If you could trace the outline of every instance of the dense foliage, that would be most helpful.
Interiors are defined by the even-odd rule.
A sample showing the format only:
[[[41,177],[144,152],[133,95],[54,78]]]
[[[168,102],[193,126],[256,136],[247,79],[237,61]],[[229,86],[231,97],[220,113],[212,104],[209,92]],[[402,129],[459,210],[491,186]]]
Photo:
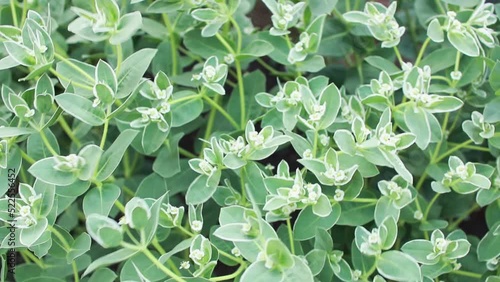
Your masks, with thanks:
[[[478,0],[418,0],[367,2],[363,0],[226,0],[0,0],[0,79],[2,83],[0,111],[0,196],[0,239],[0,281],[238,281],[247,282],[290,281],[500,281],[500,48],[497,35],[500,6]]]

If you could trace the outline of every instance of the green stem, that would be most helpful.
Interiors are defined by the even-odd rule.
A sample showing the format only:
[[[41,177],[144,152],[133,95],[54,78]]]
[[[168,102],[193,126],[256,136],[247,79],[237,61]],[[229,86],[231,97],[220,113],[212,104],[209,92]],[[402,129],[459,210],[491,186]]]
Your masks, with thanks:
[[[176,274],[159,262],[155,256],[147,249],[141,249],[142,253],[146,255],[150,261],[154,263],[159,269],[174,280],[178,282],[183,282],[187,281],[185,280]]]
[[[66,77],[55,70],[56,69],[50,68],[49,71],[57,77],[63,80],[68,82],[77,87],[79,87],[88,90],[93,90],[93,86],[92,88],[91,86],[76,82]]]
[[[180,154],[188,158],[197,158],[197,156],[189,151],[183,148],[179,147],[178,149]]]
[[[473,143],[473,141],[472,140],[468,140],[450,149],[444,153],[440,156],[436,158],[435,163],[439,162],[440,161],[450,155],[456,151],[460,150],[460,149],[464,148]]]
[[[419,53],[415,62],[415,66],[418,66],[421,61],[422,58],[428,45],[430,42],[430,38],[427,38],[424,42],[421,48],[420,49]]]
[[[425,222],[427,219],[430,211],[432,207],[437,200],[441,194],[438,193],[437,192],[431,200],[427,207],[423,216],[423,221]]]
[[[488,148],[483,147],[474,145],[468,145],[461,147],[463,148],[473,150],[484,152],[488,152],[492,151]],[[453,146],[457,146],[462,145],[458,143],[448,142],[448,144]]]
[[[11,12],[13,20],[14,25],[15,27],[19,27],[19,23],[18,23],[16,7],[15,0],[10,0],[10,4]]]
[[[81,74],[87,79],[91,82],[93,83],[95,82],[94,77],[93,77],[80,68],[68,59],[57,53],[54,54],[56,58],[66,63],[75,70]]]
[[[397,58],[401,66],[403,66],[404,62],[400,53],[399,48],[398,50],[397,46],[394,46],[393,48]]]
[[[447,228],[448,231],[452,231],[456,229],[460,224],[460,223],[468,217],[469,217],[469,215],[481,207],[478,206],[480,205],[474,204],[471,208],[456,220],[450,224]]]
[[[234,277],[235,278],[241,274],[246,267],[246,264],[242,264],[234,273],[222,276],[216,277],[211,278],[210,281],[225,281],[229,280],[234,281]]]
[[[21,153],[22,158],[30,164],[33,164],[37,161],[36,160],[32,158],[28,155],[21,149],[19,147],[19,149]]]
[[[244,85],[242,72],[241,65],[239,59],[236,59],[235,62],[237,74],[240,103],[240,118],[241,122],[240,123],[241,129],[245,129],[246,119],[246,111],[245,100]]]
[[[44,269],[46,267],[42,260],[41,260],[37,257],[32,254],[29,250],[23,250],[22,249],[21,254],[23,254],[32,261],[38,266],[42,269]]]
[[[129,154],[128,150],[125,150],[123,158],[123,164],[124,174],[124,178],[126,179],[130,178],[131,174],[130,165],[130,161]]]
[[[290,244],[291,251],[294,256],[295,254],[295,250],[293,234],[291,222],[289,217],[288,219],[287,217],[286,221],[287,225],[288,233]]]
[[[124,215],[125,211],[125,208],[123,204],[117,199],[114,203],[114,204]]]
[[[435,0],[436,5],[438,8],[441,14],[445,14],[446,13],[442,5],[440,0]]]
[[[455,270],[451,272],[454,274],[455,274],[467,277],[475,278],[479,279],[483,276],[481,274],[467,271],[459,270]]]
[[[71,251],[71,246],[69,244],[65,239],[63,235],[55,228],[53,226],[49,225],[48,228],[49,231],[53,234],[60,240],[63,245],[64,249],[68,252],[70,249]],[[72,263],[72,267],[74,276],[74,280],[75,282],[79,282],[79,278],[78,269],[75,261],[73,259]]]
[[[261,65],[273,75],[278,76],[280,76],[284,78],[289,78],[294,77],[288,73],[279,71],[274,68],[268,64],[263,60],[259,58],[258,57],[257,62]]]
[[[204,140],[206,140],[208,141],[211,135],[215,119],[216,111],[217,108],[213,105],[217,105],[217,107],[221,96],[219,95],[218,94],[215,98],[215,101],[213,101],[209,98],[205,96],[204,97],[205,99],[210,101],[214,103],[213,104],[208,117],[207,125],[204,136]],[[204,141],[203,146],[201,153],[203,153],[203,149],[206,146],[206,144]]]
[[[316,156],[318,144],[318,132],[316,129],[314,133],[313,147],[312,154],[313,158],[317,157]]]
[[[203,95],[203,99],[215,109],[221,113],[233,126],[236,130],[240,129],[239,125],[219,104],[215,102],[207,96],[205,95]],[[217,94],[216,99],[221,96]]]
[[[42,140],[48,149],[50,153],[54,156],[57,156],[58,154],[51,145],[43,129],[42,131],[41,129],[40,133],[40,137],[41,135]]]
[[[166,252],[163,248],[159,243],[157,238],[155,237],[153,241],[152,242],[153,247],[161,254],[165,254]],[[172,269],[176,275],[180,276],[182,275],[175,264],[170,257],[167,261],[167,262]]]
[[[79,149],[82,145],[78,138],[74,135],[70,127],[62,115],[61,115],[58,120],[59,123],[61,127],[66,134]]]
[[[190,95],[179,98],[171,101],[170,104],[171,105],[179,103],[190,100],[194,99],[198,99],[202,96],[200,94],[196,94],[194,95]]]
[[[117,59],[116,68],[116,73],[119,73],[123,59],[123,52],[121,44],[117,44],[119,45],[116,45],[116,55]]]
[[[216,33],[216,38],[221,42],[230,54],[235,55],[236,55],[235,51],[234,50],[230,45],[224,38],[223,36],[218,33]]]
[[[109,126],[109,120],[107,117],[104,124],[103,132],[100,144],[100,148],[103,149],[104,149],[105,144],[107,137]],[[109,116],[111,111],[111,107],[109,105],[108,107],[106,116]]]
[[[177,74],[178,65],[177,54],[177,45],[174,30],[170,21],[167,14],[163,12],[162,17],[168,32],[171,50],[172,68],[172,76],[176,76]]]
[[[28,1],[23,1],[23,5],[22,12],[21,22],[20,26],[23,26],[25,22],[27,16],[28,6]]]

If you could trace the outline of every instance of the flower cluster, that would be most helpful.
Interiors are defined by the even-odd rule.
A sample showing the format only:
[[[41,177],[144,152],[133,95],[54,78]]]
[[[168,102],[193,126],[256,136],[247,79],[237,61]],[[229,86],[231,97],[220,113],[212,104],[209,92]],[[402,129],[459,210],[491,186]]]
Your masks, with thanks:
[[[70,172],[75,173],[81,170],[86,163],[86,160],[82,157],[75,154],[71,154],[67,156],[57,156],[54,158],[55,162],[54,169],[64,172]]]
[[[463,122],[462,127],[465,133],[477,144],[481,144],[484,140],[484,139],[488,139],[493,137],[495,133],[495,125],[485,121],[483,114],[476,111],[471,113],[471,120],[467,120]]]
[[[151,101],[152,105],[151,107],[137,107],[135,110],[141,114],[141,118],[134,120],[129,125],[134,128],[142,128],[147,126],[151,123],[156,123],[160,131],[167,132],[171,127],[164,116],[171,112],[171,104],[173,88],[167,76],[163,72],[159,72],[155,77],[154,82],[150,81],[146,82],[145,86],[141,89],[140,94],[144,97]]]
[[[283,176],[284,170],[288,170],[288,164],[282,160],[279,166],[279,174],[264,180],[266,187],[270,193],[266,198],[266,203],[263,209],[267,211],[266,219],[272,221],[288,218],[292,212],[303,209],[308,206],[312,206],[315,214],[322,217],[326,216],[330,213],[331,209],[328,199],[322,192],[321,186],[316,183],[308,183],[304,181],[303,176],[298,168],[294,177],[290,177],[289,173]],[[280,186],[276,186],[278,182]],[[322,211],[326,208],[326,212]]]
[[[432,181],[432,189],[438,193],[442,193],[451,192],[450,187],[451,188],[458,193],[465,194],[473,193],[479,189],[489,189],[491,186],[491,182],[488,177],[477,172],[476,165],[470,162],[465,163],[459,158],[455,156],[451,156],[448,161],[449,171],[445,173],[441,181],[440,182]]]
[[[228,66],[225,64],[220,64],[217,57],[213,56],[208,58],[204,65],[201,73],[193,75],[192,80],[202,80],[204,86],[213,91],[221,95],[225,95],[225,90],[223,86],[225,82],[227,76],[228,70]]]
[[[394,2],[388,7],[376,2],[367,2],[364,9],[364,12],[356,11],[352,11],[348,12],[343,15],[344,19],[351,22],[362,24],[367,26],[373,36],[378,40],[382,41],[382,47],[387,48],[391,48],[398,45],[405,31],[405,27],[400,27],[394,16],[398,4]]]
[[[305,5],[306,4],[302,2],[296,3],[286,0],[268,0],[264,2],[268,8],[272,13],[271,19],[274,26],[270,30],[270,34],[276,36],[286,35],[290,33],[289,29],[294,26],[297,22]]]

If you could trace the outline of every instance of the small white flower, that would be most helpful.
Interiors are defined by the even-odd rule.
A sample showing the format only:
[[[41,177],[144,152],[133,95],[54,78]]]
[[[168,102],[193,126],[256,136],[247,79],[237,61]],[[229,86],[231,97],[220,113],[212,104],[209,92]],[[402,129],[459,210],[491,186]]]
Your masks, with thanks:
[[[179,269],[186,269],[186,270],[190,268],[190,262],[188,261],[185,261],[181,262]]]
[[[302,96],[301,92],[300,92],[296,90],[294,90],[290,95],[290,99],[294,102],[294,106],[295,105],[301,101],[302,97]]]
[[[330,141],[330,140],[329,136],[325,134],[322,134],[319,136],[320,142],[323,146],[328,146],[328,145]]]
[[[455,170],[456,175],[459,177],[464,180],[468,178],[468,176],[467,167],[464,165],[459,165]]]
[[[313,155],[311,150],[310,149],[306,149],[303,153],[303,158],[305,159],[309,159],[313,158]]]
[[[202,230],[203,224],[202,222],[198,220],[193,220],[195,221],[191,222],[191,229],[196,232],[200,232]]]
[[[264,168],[267,170],[271,171],[272,172],[275,168],[276,167],[271,164],[267,164]]]
[[[205,255],[205,254],[202,250],[196,249],[192,251],[189,255],[190,258],[194,261],[200,261]]]
[[[214,170],[216,170],[216,168],[209,162],[205,160],[203,160],[199,163],[199,167],[203,172],[203,173],[207,175],[211,175]]]
[[[442,238],[437,238],[435,242],[434,243],[434,252],[438,254],[442,254],[445,253],[447,248],[450,243],[450,241],[446,239]]]
[[[197,80],[197,81],[201,79],[201,77],[202,79],[201,74],[193,74],[192,77],[191,81],[192,80]]]
[[[374,228],[370,234],[369,233],[368,240],[369,244],[376,245],[382,244],[381,243],[381,238],[379,233],[379,229],[378,228]]]
[[[240,257],[241,255],[241,251],[236,247],[235,247],[231,249],[231,253],[236,257]]]
[[[255,131],[253,131],[249,133],[249,141],[251,141],[254,145],[254,146],[258,147],[263,145],[264,143],[264,136],[261,134]]]
[[[456,81],[460,80],[462,76],[462,72],[458,71],[453,71],[453,73],[452,71],[450,75],[452,79],[452,80]]]
[[[244,223],[242,228],[242,232],[246,234],[248,234],[251,230],[252,227],[251,224],[247,223]]]
[[[337,189],[336,188],[335,193],[334,197],[333,197],[335,201],[339,202],[343,201],[345,194],[345,192],[343,190]]]
[[[418,210],[414,212],[413,216],[415,219],[420,221],[420,219],[421,221],[423,217],[423,213],[420,211]]]
[[[22,217],[27,217],[29,216],[31,211],[31,207],[28,205],[24,206],[21,206],[19,209],[19,215]]]
[[[228,64],[232,64],[234,62],[235,58],[233,54],[229,54],[225,56],[224,57],[224,61]]]
[[[207,65],[203,70],[202,74],[200,75],[207,81],[212,81],[214,79],[217,72],[215,68],[213,66]]]
[[[352,276],[354,281],[358,281],[360,278],[362,274],[363,273],[359,270],[357,269],[353,271],[353,276]]]

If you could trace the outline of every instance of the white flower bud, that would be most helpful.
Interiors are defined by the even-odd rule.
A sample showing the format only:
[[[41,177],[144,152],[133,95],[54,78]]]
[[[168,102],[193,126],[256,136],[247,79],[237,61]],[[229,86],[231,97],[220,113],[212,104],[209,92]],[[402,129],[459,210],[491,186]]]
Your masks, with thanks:
[[[195,221],[191,222],[191,229],[196,232],[200,232],[202,230],[203,224],[202,222],[198,220],[193,220]]]
[[[452,79],[452,80],[457,81],[461,79],[462,75],[463,74],[459,71],[453,71],[453,73],[452,71],[450,75]]]
[[[334,197],[333,197],[335,201],[339,202],[343,201],[345,194],[345,192],[343,190],[337,189],[336,188],[335,193]]]
[[[181,262],[179,269],[186,269],[186,270],[190,268],[190,262],[188,261],[185,261]]]

